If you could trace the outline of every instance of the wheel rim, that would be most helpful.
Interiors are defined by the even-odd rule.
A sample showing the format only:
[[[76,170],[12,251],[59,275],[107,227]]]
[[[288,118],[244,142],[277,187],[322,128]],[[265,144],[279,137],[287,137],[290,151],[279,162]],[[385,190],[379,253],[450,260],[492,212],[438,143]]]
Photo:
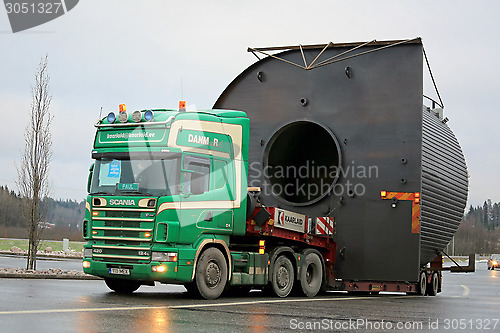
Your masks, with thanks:
[[[427,287],[427,283],[426,278],[427,278],[425,274],[421,274],[420,289],[420,294],[425,295],[426,287]]]
[[[289,273],[287,269],[283,266],[281,266],[278,271],[277,276],[277,284],[280,290],[281,289],[285,289],[287,286],[289,282]]]
[[[308,285],[311,285],[312,279],[313,281],[314,274],[314,270],[315,268],[313,264],[312,264],[308,266],[306,272],[306,281]]]
[[[219,266],[216,262],[212,261],[207,265],[206,274],[206,283],[209,288],[213,288],[217,286],[220,282],[221,278],[221,270]]]

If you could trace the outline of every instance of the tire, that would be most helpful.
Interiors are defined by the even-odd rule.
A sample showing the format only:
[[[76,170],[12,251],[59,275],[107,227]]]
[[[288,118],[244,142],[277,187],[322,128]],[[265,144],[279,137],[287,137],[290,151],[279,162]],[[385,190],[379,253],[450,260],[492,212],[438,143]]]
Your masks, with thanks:
[[[274,263],[272,273],[272,280],[271,284],[274,294],[279,297],[285,297],[289,295],[292,290],[294,283],[295,279],[295,275],[293,266],[290,260],[286,256],[282,255],[276,259]]]
[[[310,253],[305,256],[304,263],[300,271],[300,282],[301,290],[304,296],[309,297],[313,297],[317,295],[321,288],[323,280],[323,269],[321,260],[316,253]]]
[[[427,287],[427,277],[425,272],[421,272],[417,290],[417,294],[423,296],[425,296]]]
[[[109,288],[115,292],[121,294],[131,294],[138,289],[141,285],[139,282],[130,280],[120,279],[109,278],[105,278],[105,283],[108,287]]]
[[[329,279],[325,276],[324,276],[322,285],[318,294],[321,295],[326,295],[329,290],[330,290],[328,284],[327,279]]]
[[[439,276],[437,272],[434,272],[432,275],[431,279],[431,283],[427,285],[426,294],[430,296],[436,296],[438,292],[439,286]]]
[[[216,248],[212,247],[204,251],[200,256],[197,263],[195,278],[195,282],[199,293],[203,298],[211,300],[217,298],[221,295],[225,288],[228,276],[228,269],[226,260],[221,251]]]

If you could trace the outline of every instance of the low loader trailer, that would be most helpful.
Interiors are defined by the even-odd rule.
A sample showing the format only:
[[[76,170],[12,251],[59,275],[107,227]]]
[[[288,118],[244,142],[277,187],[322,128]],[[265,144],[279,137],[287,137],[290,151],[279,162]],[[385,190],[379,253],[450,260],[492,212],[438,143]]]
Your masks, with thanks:
[[[83,264],[85,273],[103,277],[109,288],[119,293],[131,293],[143,285],[153,285],[157,282],[184,285],[188,291],[213,300],[225,291],[246,292],[252,289],[262,289],[284,298],[292,292],[312,297],[323,291],[336,290],[357,293],[400,292],[435,296],[441,289],[442,251],[458,228],[466,203],[468,186],[467,169],[460,146],[443,115],[442,103],[423,97],[423,64],[425,55],[421,39],[412,40],[249,49],[252,53],[266,55],[239,75],[223,92],[211,110],[187,112],[182,101],[178,110],[158,109],[138,110],[128,114],[124,105],[97,122],[92,157],[95,161],[90,169],[83,234],[85,240]],[[430,100],[431,106],[424,106],[424,98]]]

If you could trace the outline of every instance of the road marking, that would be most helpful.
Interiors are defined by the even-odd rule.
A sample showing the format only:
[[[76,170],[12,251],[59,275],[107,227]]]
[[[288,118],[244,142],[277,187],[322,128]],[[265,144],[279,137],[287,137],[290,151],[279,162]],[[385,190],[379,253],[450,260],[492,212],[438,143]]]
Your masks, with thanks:
[[[369,298],[373,299],[373,297],[347,297],[343,298],[319,298],[297,299],[282,299],[272,300],[254,301],[234,302],[222,303],[200,304],[183,305],[171,306],[167,307],[173,309],[192,308],[201,308],[223,306],[248,305],[251,304],[268,304],[277,303],[300,302],[323,301],[337,301],[344,300],[365,299],[369,299]]]
[[[468,286],[462,285],[460,286],[464,288],[464,292],[462,296],[463,297],[467,297],[470,293],[470,288],[466,287]]]
[[[140,306],[138,307],[121,307],[99,308],[88,308],[66,309],[57,309],[35,310],[30,310],[8,311],[1,311],[0,315],[23,314],[39,314],[58,313],[62,313],[85,312],[97,312],[116,311],[137,310],[160,309],[165,309],[170,307],[168,306]]]
[[[470,292],[470,288],[469,288],[465,285],[460,285],[464,290],[463,294],[462,295],[458,295],[452,296],[450,297],[457,298],[464,298],[469,296]]]
[[[296,299],[285,299],[254,301],[232,302],[221,303],[199,304],[174,305],[172,306],[147,306],[125,307],[90,308],[62,309],[51,309],[29,310],[7,311],[0,311],[0,315],[34,314],[66,313],[87,312],[98,312],[121,311],[140,310],[163,309],[181,309],[200,308],[219,307],[230,306],[245,305],[264,304],[283,303],[302,302],[333,301],[356,300],[376,299],[378,297],[345,297],[341,298],[318,298]],[[401,298],[406,296],[391,296],[383,298]]]

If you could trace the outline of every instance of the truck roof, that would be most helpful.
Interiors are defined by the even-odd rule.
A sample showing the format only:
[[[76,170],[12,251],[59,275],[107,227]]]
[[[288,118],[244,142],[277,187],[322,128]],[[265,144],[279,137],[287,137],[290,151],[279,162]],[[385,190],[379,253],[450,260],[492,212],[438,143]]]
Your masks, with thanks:
[[[169,109],[147,109],[138,111],[142,114],[144,114],[150,110],[153,114],[153,120],[148,122],[142,120],[138,122],[133,121],[131,112],[127,116],[127,121],[122,123],[118,121],[118,118],[115,113],[114,121],[110,122],[107,115],[96,123],[95,127],[112,127],[133,126],[134,124],[141,125],[146,125],[144,124],[153,125],[172,121],[176,118],[184,116],[191,117],[196,114],[203,115],[203,114],[208,115],[227,118],[246,118],[247,116],[245,112],[237,110],[214,109],[214,110],[184,111]]]
[[[181,111],[169,109],[151,109],[155,114],[155,118],[157,114],[159,118],[160,117],[168,117],[172,115],[177,116],[184,114],[206,114],[218,116],[218,117],[235,118],[247,117],[246,112],[237,110],[215,109],[204,110],[190,111]],[[141,112],[147,111],[146,109]]]

